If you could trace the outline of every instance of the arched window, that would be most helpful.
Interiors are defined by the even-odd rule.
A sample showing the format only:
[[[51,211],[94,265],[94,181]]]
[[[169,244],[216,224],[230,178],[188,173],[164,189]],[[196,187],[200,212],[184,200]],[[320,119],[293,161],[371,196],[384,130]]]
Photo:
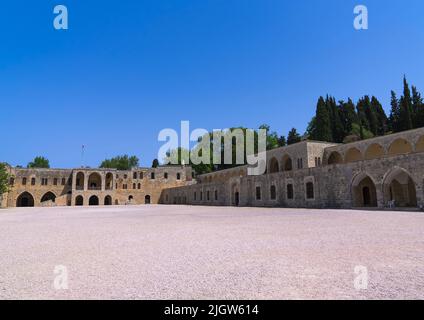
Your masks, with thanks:
[[[181,178],[181,174],[179,173],[177,173],[177,180],[180,180]]]
[[[138,183],[137,188],[137,189],[141,189],[141,183]]]
[[[282,160],[283,166],[283,170],[286,171],[291,171],[293,169],[292,160],[290,157],[291,156],[285,155],[283,158],[283,162]]]
[[[279,172],[279,167],[278,160],[276,158],[272,158],[269,164],[269,172],[270,174]]]
[[[164,179],[168,179],[168,174],[166,171],[164,174]]]

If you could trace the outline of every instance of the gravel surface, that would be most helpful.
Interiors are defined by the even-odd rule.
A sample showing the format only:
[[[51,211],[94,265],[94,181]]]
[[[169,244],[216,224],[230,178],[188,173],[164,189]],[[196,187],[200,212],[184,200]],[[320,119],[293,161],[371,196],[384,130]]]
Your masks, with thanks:
[[[129,206],[125,207],[67,208],[21,208],[0,210],[0,299],[382,299],[424,299],[424,214],[411,212],[388,212],[327,210],[235,208],[173,206]],[[357,278],[356,266],[363,266],[358,276],[368,276],[368,289],[356,290],[354,284],[355,280],[364,286],[364,277]],[[65,270],[68,276],[68,289],[58,290],[53,286],[66,276]]]

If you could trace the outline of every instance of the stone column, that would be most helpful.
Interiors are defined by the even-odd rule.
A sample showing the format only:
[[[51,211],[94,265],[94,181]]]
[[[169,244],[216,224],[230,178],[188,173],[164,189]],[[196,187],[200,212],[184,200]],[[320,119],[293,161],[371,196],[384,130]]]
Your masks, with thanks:
[[[88,189],[88,180],[89,174],[88,174],[84,172],[83,175],[84,173],[84,191],[87,191]]]
[[[376,184],[375,187],[376,187],[376,191],[377,205],[379,208],[384,208],[386,204],[384,202],[384,195],[383,190],[384,186],[381,184]]]
[[[104,171],[101,175],[101,191],[105,191],[106,183],[106,174]]]

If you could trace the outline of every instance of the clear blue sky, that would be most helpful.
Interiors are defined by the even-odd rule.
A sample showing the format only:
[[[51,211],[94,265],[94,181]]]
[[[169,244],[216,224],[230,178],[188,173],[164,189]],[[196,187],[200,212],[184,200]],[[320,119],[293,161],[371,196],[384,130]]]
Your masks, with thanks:
[[[125,153],[138,155],[143,165],[150,165],[161,145],[156,138],[162,128],[179,128],[180,120],[190,120],[192,129],[199,127],[209,130],[241,125],[256,129],[263,122],[284,135],[292,126],[303,132],[314,112],[318,95],[333,94],[339,99],[350,97],[356,100],[364,94],[375,94],[388,109],[391,88],[400,92],[403,74],[424,93],[424,2],[420,0],[366,0],[362,1],[340,0],[145,0],[96,1],[59,0],[55,1],[3,1],[0,5],[0,92],[1,126],[0,160],[15,165],[25,165],[36,155],[46,155],[54,167],[79,167],[81,144],[87,145],[85,165],[97,166],[103,158]],[[367,4],[369,11],[369,31],[356,31],[353,27],[353,7],[358,4]],[[58,31],[53,28],[53,6],[64,3],[69,9],[69,31]]]

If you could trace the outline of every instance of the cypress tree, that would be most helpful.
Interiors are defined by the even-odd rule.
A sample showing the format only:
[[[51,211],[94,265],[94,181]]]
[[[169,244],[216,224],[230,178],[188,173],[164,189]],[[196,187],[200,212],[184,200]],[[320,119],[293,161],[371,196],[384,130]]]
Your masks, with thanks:
[[[407,82],[406,77],[404,77],[404,90],[403,95],[400,100],[400,129],[401,131],[405,130],[409,130],[413,128],[412,119],[412,100],[410,91],[409,86]]]
[[[363,128],[372,132],[373,132],[372,127],[373,123],[370,123],[370,119],[369,115],[370,111],[370,101],[368,96],[365,96],[359,100],[357,104],[357,111],[359,123]]]
[[[289,145],[300,142],[301,140],[301,136],[300,136],[295,128],[292,128],[288,134],[287,140],[287,144]]]
[[[393,132],[397,132],[401,131],[400,120],[400,109],[399,102],[396,96],[396,94],[392,89],[391,94],[391,110],[389,118],[389,129]]]
[[[387,131],[388,127],[388,121],[387,116],[381,104],[376,97],[372,96],[371,101],[371,107],[372,111],[375,115],[377,120],[377,130],[376,135],[385,135]]]
[[[332,140],[330,113],[326,103],[321,95],[317,103],[316,115],[314,122],[310,132],[311,136],[310,138],[314,140],[321,141],[326,141],[331,142]]]
[[[353,125],[353,124],[358,122],[357,117],[357,115],[355,111],[355,106],[352,100],[349,98],[347,102],[340,101],[341,115],[342,122],[343,128],[343,134],[344,138],[352,133]]]
[[[423,100],[420,94],[415,86],[412,86],[412,99],[413,119],[413,124],[414,128],[419,128],[424,126],[424,107]]]
[[[341,120],[339,108],[334,97],[331,97],[327,99],[328,107],[330,114],[331,126],[332,140],[330,141],[339,143],[343,141],[344,138],[343,133],[343,125]]]

